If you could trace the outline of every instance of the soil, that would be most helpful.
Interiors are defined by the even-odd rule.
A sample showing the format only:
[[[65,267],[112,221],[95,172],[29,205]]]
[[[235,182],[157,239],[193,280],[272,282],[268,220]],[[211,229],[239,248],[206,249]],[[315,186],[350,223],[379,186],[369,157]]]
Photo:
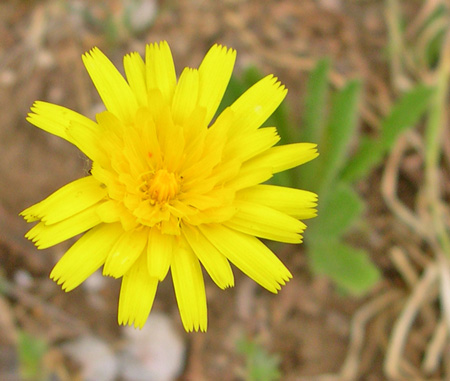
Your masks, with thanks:
[[[365,87],[364,113],[361,122],[361,129],[373,129],[372,114],[378,117],[386,111],[386,101],[392,94],[386,55],[387,34],[384,15],[384,2],[373,0],[360,1],[330,0],[241,0],[213,1],[187,0],[154,2],[157,11],[147,26],[130,30],[124,20],[124,7],[121,1],[110,1],[107,6],[85,0],[64,2],[11,0],[0,3],[0,152],[0,264],[0,337],[0,379],[19,379],[17,347],[19,331],[24,330],[47,341],[49,349],[44,359],[47,371],[57,379],[72,379],[69,370],[77,369],[59,351],[62,343],[86,333],[98,335],[114,347],[120,344],[121,334],[116,322],[119,281],[104,279],[99,289],[92,285],[65,294],[48,277],[51,268],[69,246],[70,242],[40,252],[22,236],[30,227],[17,215],[21,210],[39,201],[63,185],[86,174],[90,164],[73,146],[30,125],[25,118],[33,101],[42,100],[63,105],[91,117],[103,107],[82,64],[81,54],[97,45],[121,68],[121,56],[130,51],[143,52],[146,43],[167,40],[171,46],[178,74],[184,66],[197,67],[204,53],[216,42],[235,48],[239,54],[235,70],[238,74],[249,64],[255,65],[265,74],[274,73],[290,90],[286,101],[291,108],[293,120],[300,121],[307,75],[320,57],[332,57],[332,85],[337,88],[350,78],[363,78]],[[381,168],[357,187],[367,203],[365,220],[360,229],[369,229],[361,240],[358,228],[349,239],[370,251],[371,259],[382,268],[383,280],[363,299],[341,294],[328,279],[311,275],[304,246],[279,246],[277,253],[295,277],[275,296],[261,289],[236,270],[236,287],[226,291],[219,290],[206,275],[209,318],[208,333],[183,333],[170,278],[160,286],[153,309],[169,315],[188,348],[185,368],[178,380],[244,380],[244,357],[236,350],[236,339],[244,337],[256,341],[269,352],[279,355],[282,380],[346,379],[337,377],[345,361],[351,340],[352,318],[372,301],[388,293],[397,293],[399,301],[409,292],[387,253],[395,246],[404,245],[420,250],[420,240],[411,239],[411,231],[399,224],[382,201],[380,185]],[[394,307],[374,322],[369,319],[364,327],[364,344],[358,351],[358,368],[354,380],[384,380],[383,364],[389,331],[400,308]],[[405,179],[402,198],[415,200],[416,178]],[[413,12],[420,6],[412,1],[407,10]],[[414,342],[408,350],[414,355]]]

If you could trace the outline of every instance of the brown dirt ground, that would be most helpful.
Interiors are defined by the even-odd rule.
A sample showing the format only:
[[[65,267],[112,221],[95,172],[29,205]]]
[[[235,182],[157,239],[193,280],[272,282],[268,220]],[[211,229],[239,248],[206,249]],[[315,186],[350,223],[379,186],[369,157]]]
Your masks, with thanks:
[[[119,282],[107,279],[108,288],[100,295],[103,302],[95,309],[87,301],[90,297],[82,287],[66,295],[48,279],[49,270],[69,245],[65,243],[40,253],[22,237],[29,228],[17,215],[19,211],[43,198],[64,184],[83,175],[90,167],[74,146],[30,126],[24,119],[33,101],[39,99],[63,105],[92,117],[101,105],[80,60],[81,53],[97,45],[120,67],[123,53],[136,50],[142,52],[146,43],[166,39],[171,45],[178,71],[185,66],[197,66],[206,50],[216,41],[238,50],[237,72],[250,63],[257,65],[264,73],[275,73],[289,88],[288,104],[303,100],[305,78],[319,57],[331,56],[333,60],[332,84],[339,87],[346,79],[358,77],[365,80],[365,104],[370,112],[363,114],[362,127],[371,128],[371,114],[380,115],[387,109],[381,94],[390,94],[387,64],[385,60],[386,32],[382,1],[296,0],[158,1],[159,13],[150,27],[133,35],[120,28],[116,37],[111,37],[99,21],[106,19],[108,12],[119,19],[122,9],[120,0],[110,2],[109,11],[96,2],[74,1],[68,4],[82,4],[97,18],[97,22],[89,22],[58,1],[11,1],[0,2],[0,149],[2,153],[0,164],[0,270],[8,281],[7,290],[0,294],[0,331],[6,333],[1,340],[0,375],[15,372],[17,361],[15,353],[17,327],[45,338],[52,349],[47,357],[47,366],[57,375],[69,366],[58,354],[58,344],[85,332],[94,332],[115,346],[119,338],[116,316]],[[312,380],[314,376],[338,372],[345,359],[349,341],[351,316],[370,300],[388,291],[404,292],[404,285],[386,253],[395,245],[419,246],[407,229],[399,226],[384,206],[378,185],[380,173],[375,173],[369,180],[361,184],[359,190],[367,201],[368,208],[363,229],[369,229],[364,238],[355,233],[353,240],[370,251],[373,259],[384,270],[385,280],[364,300],[341,296],[326,279],[314,277],[309,273],[303,247],[285,246],[278,254],[295,276],[276,297],[262,290],[236,271],[236,288],[223,292],[207,281],[209,325],[207,334],[182,334],[189,348],[186,369],[180,380],[238,380],[243,359],[236,353],[235,340],[241,334],[258,340],[271,351],[280,355],[283,380]],[[368,326],[357,380],[382,380],[383,351],[387,340],[386,332],[398,309],[386,312],[381,322]],[[169,279],[159,288],[154,308],[170,315],[181,333],[181,326]],[[413,200],[416,178],[404,180],[404,194]],[[32,287],[27,288],[17,281],[20,271],[31,275]],[[292,106],[297,121],[302,110]]]

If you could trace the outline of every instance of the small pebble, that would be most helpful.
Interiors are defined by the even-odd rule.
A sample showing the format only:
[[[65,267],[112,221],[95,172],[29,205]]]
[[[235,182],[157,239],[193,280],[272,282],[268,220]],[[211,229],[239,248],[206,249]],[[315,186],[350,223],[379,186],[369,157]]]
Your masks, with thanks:
[[[166,315],[156,312],[152,312],[142,330],[136,329],[132,327],[124,327],[124,334],[126,342],[122,353],[121,362],[122,378],[127,381],[171,381],[176,380],[181,373],[184,367],[185,355],[185,344],[179,335],[175,330],[170,320]]]
[[[157,4],[155,0],[134,0],[125,3],[124,8],[124,18],[128,21],[129,27],[133,33],[140,33],[146,29],[152,24],[157,12]]]
[[[106,343],[100,339],[93,336],[85,336],[63,345],[62,350],[67,355],[76,363],[80,365],[80,374],[83,381],[111,381],[116,380],[118,373],[118,361],[114,353]]]

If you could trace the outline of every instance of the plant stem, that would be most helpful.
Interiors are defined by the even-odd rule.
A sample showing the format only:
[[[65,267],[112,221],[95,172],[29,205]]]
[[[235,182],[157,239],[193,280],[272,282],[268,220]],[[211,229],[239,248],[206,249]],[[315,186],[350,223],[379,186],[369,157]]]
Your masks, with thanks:
[[[402,54],[404,53],[400,20],[401,14],[398,0],[386,0],[386,19],[389,38],[388,46],[391,80],[397,90],[401,89],[401,84],[403,76],[402,65]]]
[[[425,190],[431,214],[435,236],[443,252],[450,258],[450,238],[447,232],[443,213],[442,212],[442,205],[439,176],[439,164],[442,152],[442,139],[444,128],[446,128],[446,112],[448,93],[448,83],[450,75],[450,28],[445,37],[442,49],[442,54],[436,74],[436,92],[434,95],[434,99],[430,106],[428,117],[428,121],[425,133]]]

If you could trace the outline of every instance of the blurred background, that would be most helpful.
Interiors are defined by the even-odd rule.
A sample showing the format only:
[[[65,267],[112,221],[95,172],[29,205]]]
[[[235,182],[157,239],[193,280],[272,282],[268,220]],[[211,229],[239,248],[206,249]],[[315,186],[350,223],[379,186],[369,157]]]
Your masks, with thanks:
[[[450,275],[448,261],[450,251],[448,202],[450,193],[450,134],[447,124],[447,95],[450,66],[449,3],[443,0],[192,0],[34,1],[5,0],[0,3],[0,380],[195,380],[449,380]],[[87,174],[91,164],[74,146],[27,123],[25,117],[35,99],[59,104],[93,118],[104,108],[82,64],[81,54],[97,45],[122,72],[122,56],[132,50],[143,54],[147,43],[167,40],[171,47],[178,75],[185,66],[197,67],[207,50],[216,42],[238,50],[234,75],[221,108],[227,106],[258,79],[272,73],[290,89],[286,100],[266,125],[277,125],[283,143],[309,141],[318,143],[321,156],[309,165],[274,178],[272,182],[312,190],[319,194],[319,217],[309,222],[304,245],[269,245],[295,276],[275,297],[235,270],[236,287],[222,292],[205,276],[209,321],[207,333],[184,333],[181,324],[170,277],[160,285],[149,320],[142,331],[117,326],[117,306],[120,281],[95,274],[79,288],[67,294],[47,277],[71,241],[40,252],[22,236],[30,228],[17,214],[65,184]]]

